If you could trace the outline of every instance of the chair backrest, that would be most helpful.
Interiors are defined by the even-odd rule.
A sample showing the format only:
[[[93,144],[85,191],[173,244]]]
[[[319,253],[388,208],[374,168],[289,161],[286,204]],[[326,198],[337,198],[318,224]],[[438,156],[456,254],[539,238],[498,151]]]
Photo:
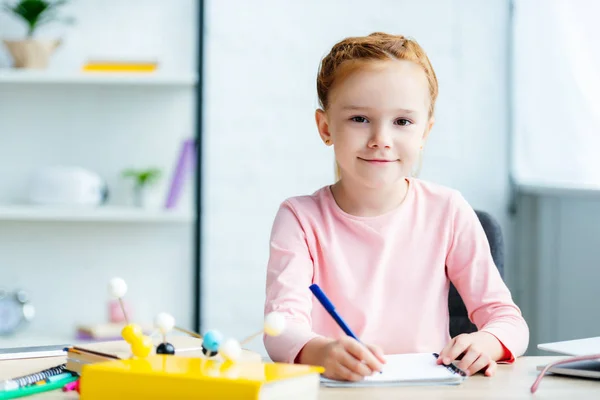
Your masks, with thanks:
[[[499,271],[501,276],[504,277],[504,243],[501,228],[498,222],[489,213],[479,210],[475,211],[484,230],[490,246],[491,254],[495,264]],[[467,311],[463,301],[455,287],[451,283],[448,302],[449,306],[450,322],[450,336],[453,337],[463,333],[469,333],[477,331],[477,327],[469,320]]]

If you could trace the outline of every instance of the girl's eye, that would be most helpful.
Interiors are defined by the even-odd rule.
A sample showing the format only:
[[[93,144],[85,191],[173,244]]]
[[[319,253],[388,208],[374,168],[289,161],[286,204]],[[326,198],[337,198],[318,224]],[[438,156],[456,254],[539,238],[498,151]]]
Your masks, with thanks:
[[[402,126],[407,126],[413,123],[407,119],[401,118],[397,120],[396,119],[396,124]]]
[[[351,120],[352,121],[359,123],[363,123],[368,122],[367,119],[361,116],[354,116],[356,117],[352,117]]]

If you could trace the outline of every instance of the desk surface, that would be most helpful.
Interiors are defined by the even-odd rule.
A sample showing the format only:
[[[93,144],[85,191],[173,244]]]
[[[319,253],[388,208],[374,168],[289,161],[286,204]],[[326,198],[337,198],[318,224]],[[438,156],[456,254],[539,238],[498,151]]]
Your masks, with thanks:
[[[496,375],[490,378],[479,375],[469,377],[462,385],[454,387],[438,386],[416,387],[380,388],[321,388],[319,399],[326,400],[347,400],[362,399],[377,400],[403,398],[444,399],[578,399],[600,399],[600,381],[554,376],[546,376],[534,396],[530,392],[530,388],[537,375],[536,367],[558,359],[554,357],[522,357],[511,365],[499,365]],[[56,357],[47,359],[4,361],[0,361],[0,380],[5,379],[10,375],[31,373],[64,362],[64,358]],[[33,400],[42,399],[78,399],[78,393],[66,393],[59,390],[28,397]]]

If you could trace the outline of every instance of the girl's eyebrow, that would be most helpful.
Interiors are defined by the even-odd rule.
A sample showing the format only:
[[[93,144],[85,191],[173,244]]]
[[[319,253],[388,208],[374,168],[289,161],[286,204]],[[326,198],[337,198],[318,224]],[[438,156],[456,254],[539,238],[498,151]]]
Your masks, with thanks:
[[[345,111],[348,110],[352,111],[355,110],[372,110],[372,108],[364,106],[348,105],[341,108]],[[416,111],[408,109],[402,108],[397,108],[399,109],[394,109],[390,111],[397,112],[408,114],[412,114],[416,112]]]

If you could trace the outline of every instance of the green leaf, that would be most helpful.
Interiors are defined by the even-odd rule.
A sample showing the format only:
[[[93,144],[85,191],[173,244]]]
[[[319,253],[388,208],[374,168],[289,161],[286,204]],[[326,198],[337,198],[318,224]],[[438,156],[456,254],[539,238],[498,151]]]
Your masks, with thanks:
[[[122,176],[125,178],[133,178],[136,185],[141,186],[147,185],[151,184],[155,182],[161,177],[162,173],[158,168],[152,168],[140,170],[129,168],[122,171]]]
[[[4,3],[2,9],[7,12],[11,13],[17,17],[22,19],[28,25],[28,36],[32,36],[38,26],[52,22],[61,22],[68,23],[72,20],[60,18],[57,13],[57,9],[67,4],[70,0],[57,0],[53,1],[41,0],[21,0],[12,6],[9,6],[8,3]]]

